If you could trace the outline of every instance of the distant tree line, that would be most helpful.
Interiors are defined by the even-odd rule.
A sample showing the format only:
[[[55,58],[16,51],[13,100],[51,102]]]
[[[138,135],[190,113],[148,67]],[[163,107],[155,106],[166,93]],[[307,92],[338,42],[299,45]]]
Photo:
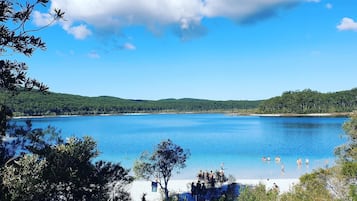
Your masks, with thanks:
[[[279,96],[264,100],[258,100],[254,101],[242,100],[218,101],[198,99],[174,99],[150,100],[141,100],[123,99],[109,96],[91,97],[49,92],[46,94],[23,90],[16,96],[11,98],[11,102],[7,103],[9,108],[13,111],[15,116],[61,115],[86,115],[109,114],[136,113],[184,112],[218,112],[247,113],[282,113],[297,114],[320,113],[348,113],[357,109],[357,88],[349,90],[330,93],[323,93],[307,89],[300,91],[288,91]],[[0,90],[0,101],[8,99],[8,94]]]
[[[133,113],[142,113],[177,112],[236,112],[249,110],[257,108],[260,102],[261,101],[217,101],[194,99],[166,99],[154,101],[150,100],[134,100],[124,99],[106,96],[94,97],[88,97],[82,96],[48,92],[47,94],[37,93],[34,91],[22,91],[16,96],[11,98],[11,102],[8,103],[9,108],[13,111],[15,116],[57,115],[85,115],[108,114]],[[6,99],[6,93],[0,92],[0,99]]]
[[[343,91],[331,93],[322,93],[308,89],[301,91],[289,91],[285,92],[280,96],[269,99],[261,102],[258,111],[261,113],[293,113],[297,114],[320,113],[338,113],[351,112],[357,109],[357,88],[353,88],[355,89]]]

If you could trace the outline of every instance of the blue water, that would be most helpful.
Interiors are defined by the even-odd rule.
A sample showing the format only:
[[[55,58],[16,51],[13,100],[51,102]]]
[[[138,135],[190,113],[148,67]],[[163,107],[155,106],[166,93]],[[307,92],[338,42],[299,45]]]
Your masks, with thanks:
[[[199,170],[209,171],[219,169],[223,163],[225,172],[232,175],[236,178],[290,178],[299,176],[316,168],[334,164],[334,148],[339,145],[345,143],[346,139],[341,137],[343,133],[342,124],[348,119],[333,117],[307,117],[301,118],[287,117],[230,116],[222,114],[147,114],[143,115],[94,116],[74,117],[38,118],[32,119],[35,128],[43,128],[50,125],[60,129],[64,137],[90,135],[98,142],[98,147],[101,153],[98,158],[120,163],[127,168],[131,168],[134,162],[143,151],[152,151],[157,144],[166,139],[170,139],[175,143],[186,149],[190,150],[191,154],[186,167],[174,178],[181,178],[190,179],[194,178]],[[309,166],[296,167],[296,158],[309,158]],[[264,162],[260,159],[264,156],[271,157],[272,161]],[[273,162],[276,155],[281,157],[281,164]],[[285,168],[284,175],[280,170],[283,163]]]

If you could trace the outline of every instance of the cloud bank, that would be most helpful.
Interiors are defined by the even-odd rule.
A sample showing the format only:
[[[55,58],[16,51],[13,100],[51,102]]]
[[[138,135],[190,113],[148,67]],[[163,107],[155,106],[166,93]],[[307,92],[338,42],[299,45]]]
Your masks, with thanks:
[[[207,32],[201,23],[202,19],[207,18],[227,18],[238,23],[253,23],[266,18],[273,16],[281,10],[287,9],[299,3],[306,2],[318,3],[320,0],[89,0],[51,0],[51,10],[58,8],[65,12],[65,21],[61,22],[63,29],[78,39],[84,39],[90,35],[96,30],[111,32],[116,33],[125,27],[132,26],[144,26],[154,32],[168,26],[173,26],[176,34],[184,39],[188,39],[200,36]],[[36,24],[43,24],[46,20],[46,15],[37,12],[34,18]]]
[[[357,31],[357,21],[356,23],[353,19],[346,17],[344,17],[341,21],[339,25],[337,27],[338,30],[343,31]]]

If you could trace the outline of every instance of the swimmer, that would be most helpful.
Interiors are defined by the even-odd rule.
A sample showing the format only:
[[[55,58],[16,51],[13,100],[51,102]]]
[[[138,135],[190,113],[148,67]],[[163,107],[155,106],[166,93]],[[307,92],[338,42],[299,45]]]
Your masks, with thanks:
[[[284,164],[281,164],[281,174],[284,175],[285,173],[285,168]]]
[[[302,159],[300,157],[299,160],[298,158],[296,162],[298,167],[300,168],[302,164]]]
[[[281,159],[278,155],[276,158],[275,156],[275,161],[278,165],[280,163]]]

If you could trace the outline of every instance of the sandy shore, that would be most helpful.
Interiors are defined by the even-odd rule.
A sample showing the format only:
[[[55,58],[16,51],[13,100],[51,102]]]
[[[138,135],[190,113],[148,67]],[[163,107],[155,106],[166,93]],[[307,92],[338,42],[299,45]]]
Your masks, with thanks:
[[[140,201],[144,193],[147,195],[145,197],[147,201],[162,201],[161,195],[158,190],[157,192],[152,192],[151,185],[151,181],[145,181],[139,180],[141,181],[134,181],[130,187],[129,191],[132,197],[133,201]],[[267,180],[267,179],[262,180],[256,179],[239,179],[235,182],[242,185],[256,185],[260,183],[265,184],[268,189],[272,188],[274,183],[278,185],[281,193],[286,192],[295,184],[300,181],[297,179],[294,178],[290,179],[271,179]],[[172,193],[177,193],[182,194],[190,192],[190,186],[192,182],[196,182],[198,180],[173,180],[169,182],[169,191]]]

